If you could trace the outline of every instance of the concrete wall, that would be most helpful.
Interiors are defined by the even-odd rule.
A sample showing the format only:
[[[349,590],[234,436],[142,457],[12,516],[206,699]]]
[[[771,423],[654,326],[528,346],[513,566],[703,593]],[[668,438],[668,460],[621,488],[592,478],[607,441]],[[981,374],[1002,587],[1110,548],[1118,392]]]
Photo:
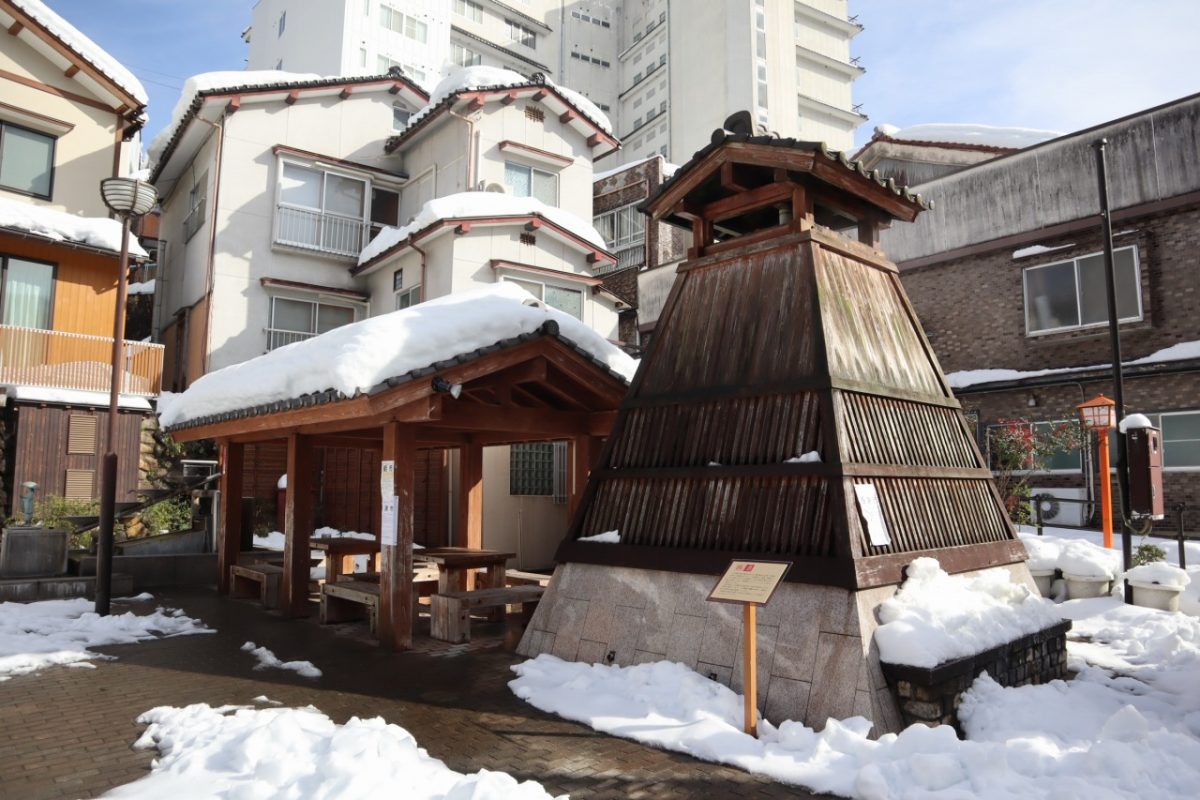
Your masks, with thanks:
[[[509,561],[509,567],[519,569],[540,569],[552,567],[554,563],[554,554],[566,531],[568,522],[567,503],[555,504],[552,497],[510,495],[509,490],[509,446],[484,447],[484,513],[483,544],[485,548],[517,553],[516,559]]]

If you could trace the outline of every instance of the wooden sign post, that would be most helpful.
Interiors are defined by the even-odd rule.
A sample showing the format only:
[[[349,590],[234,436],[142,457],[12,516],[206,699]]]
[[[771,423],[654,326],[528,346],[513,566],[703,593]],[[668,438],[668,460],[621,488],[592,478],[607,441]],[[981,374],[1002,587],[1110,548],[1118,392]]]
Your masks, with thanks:
[[[757,674],[756,607],[766,605],[792,565],[792,562],[733,560],[708,597],[707,601],[739,604],[743,606],[744,619],[743,664],[743,684],[745,703],[744,727],[747,734],[757,737]]]

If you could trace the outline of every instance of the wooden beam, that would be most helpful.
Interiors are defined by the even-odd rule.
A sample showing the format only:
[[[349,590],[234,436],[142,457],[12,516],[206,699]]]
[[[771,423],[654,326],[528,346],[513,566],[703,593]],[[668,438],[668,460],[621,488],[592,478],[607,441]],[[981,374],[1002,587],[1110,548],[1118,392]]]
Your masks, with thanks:
[[[617,410],[612,411],[594,412],[589,415],[588,422],[588,433],[593,436],[606,437],[610,434],[615,424],[617,417]]]
[[[403,89],[403,84],[398,81],[394,81],[388,90],[389,94],[397,94]]]
[[[484,100],[479,96],[477,95],[471,98],[466,108],[467,112],[470,113],[476,112],[483,108],[485,104]]]
[[[880,243],[880,225],[878,219],[873,216],[869,216],[858,220],[858,242],[874,248],[878,248]]]
[[[15,36],[21,32],[25,28],[21,21],[17,20],[7,28],[8,34]]]
[[[540,89],[531,96],[532,101],[540,102],[548,96],[548,92],[544,89]]]
[[[455,226],[454,233],[458,235],[464,235],[470,233],[472,226],[471,222],[461,222]]]
[[[352,89],[349,87],[344,87],[339,93],[338,97],[342,100],[345,100],[350,98],[352,94]]]
[[[459,477],[460,487],[455,540],[456,546],[482,548],[483,482],[483,446],[477,439],[471,437],[465,445],[460,448],[459,465]]]
[[[496,432],[540,435],[547,439],[569,437],[587,431],[588,414],[540,409],[502,408],[461,404],[449,405],[438,427],[454,428],[482,432]]]
[[[709,203],[701,211],[701,215],[710,221],[718,222],[773,203],[790,202],[795,184],[789,181],[772,183]]]
[[[381,570],[378,627],[381,643],[385,648],[396,651],[410,649],[412,645],[413,598],[412,593],[413,561],[412,554],[414,527],[413,505],[415,494],[415,471],[416,443],[413,426],[392,422],[383,427],[382,463],[393,462],[392,486],[395,503],[396,529],[394,543],[388,544],[388,532],[381,531]]]
[[[546,380],[548,372],[548,361],[543,357],[539,357],[518,365],[488,375],[464,385],[464,391],[472,391],[483,388],[492,387],[503,384],[519,384]]]
[[[229,100],[225,107],[225,114],[232,114],[238,111],[241,106],[241,96],[237,95]]]
[[[220,497],[220,512],[217,545],[218,590],[222,594],[228,594],[230,579],[230,567],[238,563],[241,546],[241,521],[244,467],[244,447],[241,443],[221,442],[220,449],[221,476],[219,481]]]
[[[290,91],[285,98],[285,104],[290,106],[295,104],[299,100],[300,94],[299,90],[293,89],[295,90]]]
[[[599,133],[594,133],[586,139],[586,143],[588,147],[594,147],[601,143],[603,139]]]
[[[507,92],[501,99],[501,105],[507,106],[513,104],[517,98],[516,92]]]
[[[539,219],[531,219],[524,225],[524,229],[528,232],[532,232],[536,231],[542,227],[542,221]]]
[[[313,447],[322,447],[349,448],[355,449],[378,451],[382,449],[382,440],[378,438],[330,435],[311,436]]]
[[[569,109],[559,116],[559,122],[565,124],[579,117],[575,111]]]
[[[743,192],[748,191],[750,187],[738,183],[735,179],[733,173],[734,164],[731,162],[726,162],[721,165],[719,172],[719,177],[720,185],[725,189],[731,192]]]
[[[584,435],[571,438],[569,447],[570,484],[568,502],[568,518],[572,520],[578,510],[583,493],[595,459],[599,452],[599,439],[589,435]]]
[[[64,72],[65,77],[71,78],[75,76],[80,70],[79,64],[71,64]]]
[[[314,451],[309,438],[295,434],[288,436],[287,459],[287,487],[285,510],[285,532],[284,567],[280,590],[281,611],[287,617],[300,617],[309,615],[310,548],[309,544],[314,525],[312,484],[315,470]]]

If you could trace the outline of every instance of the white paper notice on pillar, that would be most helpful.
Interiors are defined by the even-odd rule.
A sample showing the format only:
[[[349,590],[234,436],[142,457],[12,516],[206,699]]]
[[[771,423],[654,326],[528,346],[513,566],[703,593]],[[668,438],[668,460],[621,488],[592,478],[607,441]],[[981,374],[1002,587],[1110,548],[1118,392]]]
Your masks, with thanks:
[[[860,512],[866,523],[870,543],[874,546],[885,546],[891,544],[890,536],[884,518],[876,486],[869,484],[855,484],[855,491]]]
[[[398,532],[397,501],[395,497],[383,497],[382,503],[381,524],[381,535],[380,544],[386,546],[397,546]]]
[[[395,460],[383,460],[381,463],[381,474],[380,481],[381,497],[386,498],[394,496]]]

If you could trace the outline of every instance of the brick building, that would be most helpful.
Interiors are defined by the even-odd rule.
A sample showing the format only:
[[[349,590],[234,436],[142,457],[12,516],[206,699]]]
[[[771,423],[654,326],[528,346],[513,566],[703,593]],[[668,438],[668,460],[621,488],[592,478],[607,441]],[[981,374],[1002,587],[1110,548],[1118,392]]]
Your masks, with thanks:
[[[989,160],[913,187],[937,205],[914,223],[884,232],[881,247],[900,264],[902,279],[938,357],[968,415],[976,421],[980,446],[986,446],[988,427],[1014,418],[1041,426],[1076,418],[1076,404],[1102,393],[1112,396],[1111,359],[1104,294],[1101,229],[1093,142],[1107,137],[1126,411],[1146,413],[1163,431],[1167,519],[1160,526],[1173,527],[1176,503],[1192,507],[1184,516],[1190,529],[1200,523],[1200,283],[1196,278],[1200,245],[1200,163],[1195,154],[1200,135],[1200,95],[1193,96]],[[1095,495],[1094,460],[1087,452],[1064,451],[1051,458],[1049,472],[1031,481],[1062,496],[1090,499]],[[1059,522],[1088,522],[1084,507],[1061,504]]]

